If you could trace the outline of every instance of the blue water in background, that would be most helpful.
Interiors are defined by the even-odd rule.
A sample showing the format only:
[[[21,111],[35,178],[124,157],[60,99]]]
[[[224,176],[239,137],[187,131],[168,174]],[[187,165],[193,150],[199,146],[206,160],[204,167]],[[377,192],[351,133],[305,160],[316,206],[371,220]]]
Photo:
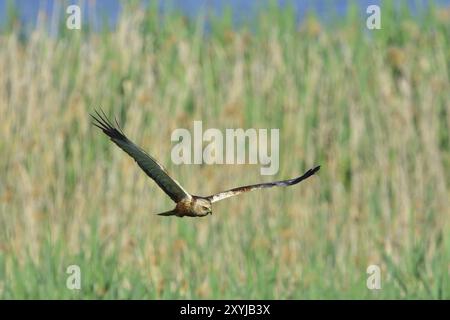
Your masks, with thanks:
[[[233,23],[237,25],[252,18],[257,11],[267,9],[270,2],[274,2],[281,6],[289,4],[294,8],[298,22],[310,11],[314,11],[321,20],[327,20],[330,13],[338,16],[345,14],[350,4],[354,2],[359,3],[361,14],[365,14],[365,8],[372,4],[377,4],[382,8],[383,0],[364,0],[355,1],[349,0],[258,0],[171,0],[157,2],[161,13],[176,9],[189,17],[195,17],[206,12],[220,15],[229,6],[232,10]],[[50,24],[56,24],[68,5],[76,4],[81,6],[83,13],[83,24],[88,24],[98,30],[105,22],[113,28],[122,8],[120,0],[18,0],[14,1],[0,0],[0,28],[4,26],[7,15],[7,3],[11,2],[17,10],[22,24],[31,28],[35,27],[39,10],[44,11]],[[427,0],[384,0],[385,1],[394,1],[399,4],[404,3],[411,7],[411,12],[417,12],[431,3]],[[450,0],[433,0],[434,5],[446,7],[450,6]],[[141,4],[146,5],[151,1],[143,0]]]

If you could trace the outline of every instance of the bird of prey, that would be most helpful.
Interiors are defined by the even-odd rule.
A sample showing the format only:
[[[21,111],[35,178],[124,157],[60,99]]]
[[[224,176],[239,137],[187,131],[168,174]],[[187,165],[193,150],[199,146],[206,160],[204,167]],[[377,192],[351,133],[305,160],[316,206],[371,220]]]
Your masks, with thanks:
[[[120,127],[116,119],[115,120],[116,127],[109,120],[103,111],[101,115],[97,110],[95,115],[90,114],[93,119],[93,124],[100,129],[117,145],[137,162],[139,166],[150,178],[154,180],[163,191],[176,203],[176,207],[172,210],[158,214],[162,216],[195,217],[203,217],[212,214],[212,203],[246,192],[264,188],[268,188],[276,186],[289,186],[294,185],[308,178],[316,173],[321,168],[318,166],[309,170],[301,176],[292,179],[251,185],[239,187],[225,191],[205,197],[192,195],[185,190],[178,182],[169,175],[162,165],[158,163],[155,159],[140,148],[127,138]]]

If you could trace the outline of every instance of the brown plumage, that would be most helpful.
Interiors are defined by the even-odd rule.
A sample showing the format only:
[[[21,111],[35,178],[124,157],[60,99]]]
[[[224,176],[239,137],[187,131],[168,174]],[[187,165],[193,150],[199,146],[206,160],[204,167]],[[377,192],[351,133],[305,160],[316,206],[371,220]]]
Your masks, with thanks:
[[[175,216],[182,217],[186,216],[195,217],[201,217],[212,213],[212,203],[246,192],[264,188],[268,188],[276,186],[289,186],[294,185],[302,181],[315,174],[321,168],[318,166],[309,170],[301,176],[296,178],[285,180],[251,185],[239,187],[225,191],[205,197],[191,195],[175,180],[168,174],[164,167],[153,158],[127,138],[116,121],[116,127],[111,123],[103,112],[101,114],[96,111],[96,115],[91,115],[94,121],[93,124],[104,132],[113,142],[134,159],[142,170],[151,178],[155,181],[158,185],[176,204],[175,209],[158,214],[164,216]]]

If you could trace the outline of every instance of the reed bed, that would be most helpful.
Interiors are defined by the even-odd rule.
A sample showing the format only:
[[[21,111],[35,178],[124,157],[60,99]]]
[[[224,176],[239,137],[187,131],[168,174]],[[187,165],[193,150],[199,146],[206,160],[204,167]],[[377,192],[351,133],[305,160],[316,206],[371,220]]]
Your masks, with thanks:
[[[398,10],[385,1],[382,10],[382,30],[368,31],[363,16],[353,6],[347,15],[325,25],[312,15],[299,24],[290,7],[260,11],[250,23],[234,26],[229,10],[220,16],[207,13],[194,20],[175,12],[160,16],[152,5],[145,9],[135,4],[126,5],[115,29],[93,32],[84,25],[81,31],[67,30],[62,22],[57,35],[49,33],[43,21],[25,36],[13,18],[0,34],[0,298],[106,298],[224,298],[279,299],[320,298],[417,298],[450,299],[450,136],[450,10],[432,7],[414,16],[405,7]],[[234,186],[296,176],[317,163],[323,167],[317,176],[297,186],[255,192],[214,204],[214,215],[201,219],[164,218],[153,214],[173,208],[169,198],[130,159],[90,123],[89,113],[100,107],[120,121],[127,136],[157,158],[186,189],[202,196]],[[174,165],[171,161],[171,132],[178,127],[191,130],[194,120],[202,120],[204,128],[280,128],[280,170],[276,176],[260,176],[259,165]],[[381,267],[382,290],[367,290],[367,266],[374,264]],[[81,267],[81,290],[66,289],[67,267],[74,264]]]

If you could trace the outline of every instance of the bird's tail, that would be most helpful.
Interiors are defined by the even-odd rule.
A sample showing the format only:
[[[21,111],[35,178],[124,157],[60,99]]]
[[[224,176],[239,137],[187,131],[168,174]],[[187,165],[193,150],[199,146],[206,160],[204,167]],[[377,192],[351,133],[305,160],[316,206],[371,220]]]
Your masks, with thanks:
[[[165,216],[169,216],[176,215],[175,211],[173,210],[169,210],[171,211],[161,212],[163,213],[159,213],[156,215]]]

